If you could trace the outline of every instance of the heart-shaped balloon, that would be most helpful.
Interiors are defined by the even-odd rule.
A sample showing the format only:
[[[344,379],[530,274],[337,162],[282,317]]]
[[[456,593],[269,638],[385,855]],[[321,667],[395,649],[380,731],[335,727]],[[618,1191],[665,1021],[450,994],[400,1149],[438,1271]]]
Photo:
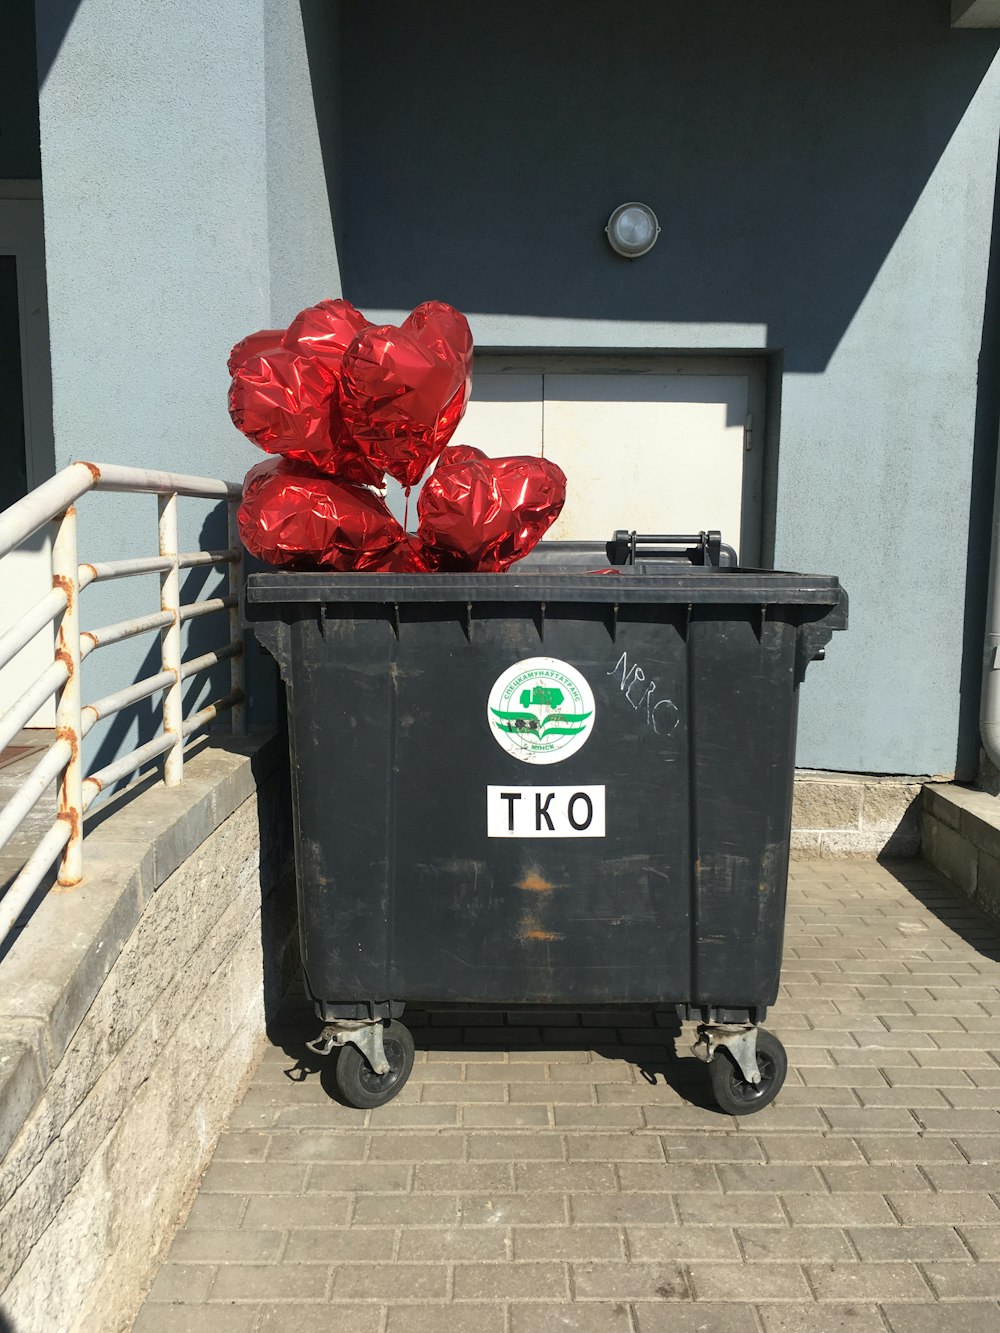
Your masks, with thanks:
[[[322,357],[302,355],[287,347],[271,347],[251,356],[235,369],[229,393],[229,412],[236,427],[265,451],[305,463],[350,483],[381,486],[384,474],[359,450],[341,428],[338,414],[335,423],[331,416],[339,370]]]
[[[303,356],[317,358],[331,381],[329,420],[331,459],[313,456],[312,461],[323,470],[363,484],[383,485],[383,471],[368,462],[348,433],[342,418],[338,391],[345,351],[358,334],[370,327],[370,322],[348,301],[339,298],[325,300],[304,309],[293,319],[282,339],[283,346]]]
[[[469,446],[454,446],[443,451],[435,470],[422,489],[417,506],[419,522],[418,534],[431,567],[444,571],[503,572],[533,549],[561,512],[566,498],[566,477],[560,468],[549,460],[533,456],[492,458]]]
[[[274,566],[300,569],[369,570],[381,572],[424,572],[428,567],[413,539],[408,537],[381,499],[368,490],[317,474],[306,465],[283,459],[269,459],[258,464],[246,474],[238,517],[240,536],[249,553]]]
[[[430,573],[430,566],[417,536],[407,535],[405,540],[373,559],[372,563],[364,565],[364,571],[370,573]]]
[[[269,349],[280,345],[285,335],[285,330],[264,329],[247,335],[232,348],[227,364],[228,372],[231,377],[244,365],[249,358]]]
[[[344,355],[340,383],[340,405],[344,423],[353,440],[374,465],[408,487],[417,482],[451,438],[465,410],[471,386],[472,338],[468,323],[460,313],[442,302],[427,302],[417,307],[400,326],[371,326],[358,334]]]
[[[370,326],[368,320],[348,301],[341,299],[328,299],[300,311],[280,338],[282,345],[300,354],[320,357],[335,368],[338,373],[345,352],[356,336]]]

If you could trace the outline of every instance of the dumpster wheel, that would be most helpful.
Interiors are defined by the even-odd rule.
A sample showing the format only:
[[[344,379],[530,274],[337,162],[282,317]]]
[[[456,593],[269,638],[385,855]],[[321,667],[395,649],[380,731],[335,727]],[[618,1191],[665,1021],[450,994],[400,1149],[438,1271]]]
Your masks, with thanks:
[[[723,1045],[717,1048],[709,1064],[709,1073],[713,1094],[721,1109],[731,1115],[747,1115],[757,1112],[772,1102],[782,1087],[787,1073],[787,1055],[779,1039],[761,1027],[756,1030],[756,1058],[761,1080],[757,1085],[747,1080],[735,1059]]]
[[[412,1071],[414,1060],[414,1041],[408,1027],[395,1019],[382,1027],[382,1043],[389,1072],[377,1074],[366,1057],[356,1045],[344,1044],[338,1053],[335,1071],[337,1088],[347,1103],[361,1109],[375,1108],[385,1104],[394,1098],[406,1083]]]

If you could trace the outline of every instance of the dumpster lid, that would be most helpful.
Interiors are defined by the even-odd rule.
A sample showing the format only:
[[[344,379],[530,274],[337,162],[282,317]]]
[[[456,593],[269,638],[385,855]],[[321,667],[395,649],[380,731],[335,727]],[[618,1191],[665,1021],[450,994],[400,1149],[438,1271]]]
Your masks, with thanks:
[[[251,574],[246,583],[246,601],[250,604],[302,603],[350,604],[485,602],[618,603],[696,603],[700,605],[804,605],[844,609],[846,623],[846,596],[836,577],[745,569],[647,567],[641,564],[620,569],[600,568],[592,571],[554,566],[512,570],[505,574],[398,574],[277,571]]]

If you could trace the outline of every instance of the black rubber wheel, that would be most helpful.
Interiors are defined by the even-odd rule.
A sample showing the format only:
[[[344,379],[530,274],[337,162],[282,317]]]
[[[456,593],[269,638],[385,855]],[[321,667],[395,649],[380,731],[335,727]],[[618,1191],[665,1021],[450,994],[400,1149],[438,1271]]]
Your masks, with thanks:
[[[337,1057],[335,1077],[338,1090],[348,1104],[361,1109],[367,1109],[382,1106],[394,1098],[406,1083],[412,1071],[414,1060],[414,1040],[408,1029],[399,1021],[391,1021],[383,1026],[383,1045],[390,1068],[386,1074],[376,1074],[366,1058],[357,1047],[349,1044],[341,1048]]]
[[[746,1081],[734,1059],[726,1048],[719,1048],[709,1064],[709,1073],[714,1096],[722,1110],[732,1115],[746,1115],[755,1113],[772,1102],[782,1087],[787,1073],[787,1055],[780,1041],[771,1033],[763,1029],[757,1029],[757,1061],[761,1076],[761,1084],[755,1085]]]

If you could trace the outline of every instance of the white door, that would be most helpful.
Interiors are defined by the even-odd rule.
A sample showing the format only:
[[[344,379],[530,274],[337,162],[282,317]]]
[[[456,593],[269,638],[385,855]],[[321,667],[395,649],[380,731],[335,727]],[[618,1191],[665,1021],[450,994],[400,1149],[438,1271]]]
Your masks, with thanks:
[[[0,468],[4,474],[0,486],[0,509],[8,506],[49,475],[52,449],[51,392],[41,199],[0,198],[0,383],[3,387],[0,397]],[[0,635],[52,589],[48,535],[40,534],[0,561]],[[52,660],[53,640],[51,628],[41,631],[12,662],[0,670],[0,713],[10,706]],[[30,721],[30,726],[51,726],[54,722],[54,702],[48,701]]]
[[[456,438],[494,455],[537,453],[558,462],[567,475],[567,504],[549,537],[564,540],[606,540],[620,528],[651,534],[691,533],[718,528],[747,565],[760,559],[764,362],[759,358],[681,358],[549,360],[536,368],[535,358],[485,356],[477,359],[470,405]]]

